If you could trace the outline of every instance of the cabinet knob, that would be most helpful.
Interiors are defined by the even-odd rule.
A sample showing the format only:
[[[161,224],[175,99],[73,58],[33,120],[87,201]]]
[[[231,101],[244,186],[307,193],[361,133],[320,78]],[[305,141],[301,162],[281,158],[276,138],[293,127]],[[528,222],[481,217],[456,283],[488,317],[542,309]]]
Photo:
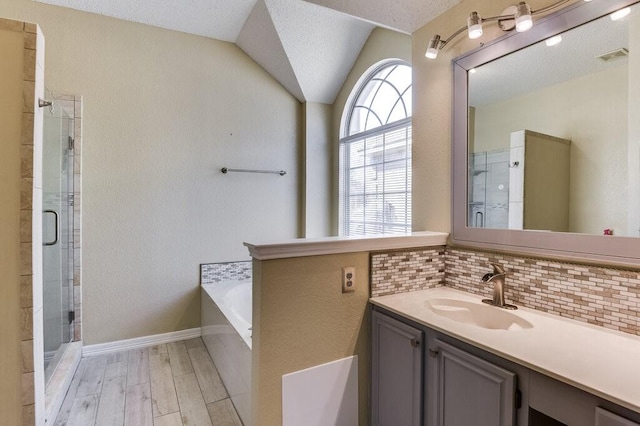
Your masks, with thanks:
[[[411,340],[411,346],[415,348],[416,348],[420,345],[420,341],[418,339],[414,338],[412,339]]]
[[[439,351],[437,350],[430,349],[428,350],[429,356],[431,356],[433,358],[437,358],[439,354]]]

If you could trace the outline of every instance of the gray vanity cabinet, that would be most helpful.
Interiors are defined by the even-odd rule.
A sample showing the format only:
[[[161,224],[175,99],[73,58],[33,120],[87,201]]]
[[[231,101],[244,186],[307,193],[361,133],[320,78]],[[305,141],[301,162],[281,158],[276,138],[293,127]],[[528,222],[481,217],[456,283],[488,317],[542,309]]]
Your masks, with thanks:
[[[632,411],[590,393],[458,340],[453,337],[414,322],[375,305],[372,311],[372,424],[376,426],[516,426],[547,426],[554,425],[577,426],[640,426],[640,412]]]
[[[372,425],[377,426],[420,426],[422,421],[423,357],[423,332],[418,329],[373,310],[372,315]]]
[[[431,379],[436,381],[435,392],[436,397],[437,425],[446,426],[488,425],[497,426],[510,426],[515,425],[515,413],[516,374],[444,342],[435,338],[429,345],[429,355],[435,359],[436,375],[431,374]]]

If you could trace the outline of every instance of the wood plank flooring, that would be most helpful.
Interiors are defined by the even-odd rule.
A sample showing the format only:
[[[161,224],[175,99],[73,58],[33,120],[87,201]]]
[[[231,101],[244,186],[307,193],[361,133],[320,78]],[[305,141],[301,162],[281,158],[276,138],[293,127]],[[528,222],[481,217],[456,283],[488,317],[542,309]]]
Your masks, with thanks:
[[[201,339],[197,338],[188,340],[139,349],[85,358],[81,360],[54,425],[59,426],[177,426],[183,425],[204,426],[243,426],[216,369]]]

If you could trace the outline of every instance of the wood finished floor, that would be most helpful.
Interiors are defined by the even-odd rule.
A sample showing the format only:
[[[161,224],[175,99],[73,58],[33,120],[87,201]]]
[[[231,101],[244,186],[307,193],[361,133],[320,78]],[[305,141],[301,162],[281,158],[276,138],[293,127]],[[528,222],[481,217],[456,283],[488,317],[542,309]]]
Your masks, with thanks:
[[[175,426],[183,425],[206,426],[243,426],[204,344],[200,338],[81,359],[54,426]]]

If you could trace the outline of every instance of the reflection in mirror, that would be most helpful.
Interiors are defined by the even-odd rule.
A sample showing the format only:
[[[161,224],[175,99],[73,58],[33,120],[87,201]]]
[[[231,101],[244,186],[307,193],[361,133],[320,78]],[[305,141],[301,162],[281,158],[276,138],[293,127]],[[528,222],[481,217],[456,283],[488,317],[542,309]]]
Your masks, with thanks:
[[[640,56],[629,47],[629,37],[640,37],[640,5],[633,5],[629,15],[615,21],[608,15],[566,32],[485,64],[468,73],[469,126],[468,131],[468,181],[467,226],[477,228],[506,229],[528,229],[602,235],[607,229],[619,236],[640,236],[640,212],[637,200],[640,193],[640,159],[632,154],[640,140],[640,132],[633,127],[633,120],[639,121],[640,100],[629,95],[629,87],[640,82]]]

